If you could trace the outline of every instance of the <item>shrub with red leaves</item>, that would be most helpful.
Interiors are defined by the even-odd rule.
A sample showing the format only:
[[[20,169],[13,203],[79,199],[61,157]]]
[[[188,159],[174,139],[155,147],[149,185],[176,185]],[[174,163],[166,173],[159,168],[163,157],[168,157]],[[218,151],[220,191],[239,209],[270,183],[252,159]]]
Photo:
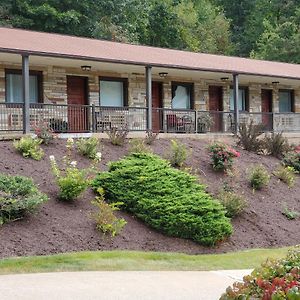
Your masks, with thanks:
[[[50,126],[49,123],[42,121],[43,122],[39,122],[39,123],[34,129],[34,131],[37,136],[41,141],[42,139],[42,143],[47,145],[53,141],[56,136],[56,135]]]
[[[286,299],[291,300],[300,300],[300,249],[295,250],[291,250],[285,258],[278,260],[269,260],[263,264],[260,268],[255,269],[250,275],[244,277],[243,283],[236,283],[231,287],[227,288],[226,293],[221,296],[220,300],[258,299],[267,300],[282,300]]]
[[[240,153],[235,150],[224,143],[217,142],[212,144],[208,147],[211,157],[211,163],[214,170],[221,171],[225,171],[231,168],[232,168],[233,162],[233,158],[241,156],[240,155]]]

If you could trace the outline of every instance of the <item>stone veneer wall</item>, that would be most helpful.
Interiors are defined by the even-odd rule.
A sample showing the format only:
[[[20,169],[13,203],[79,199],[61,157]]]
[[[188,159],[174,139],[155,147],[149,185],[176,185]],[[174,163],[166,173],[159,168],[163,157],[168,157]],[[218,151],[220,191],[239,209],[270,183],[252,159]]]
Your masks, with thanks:
[[[105,72],[84,72],[77,68],[66,68],[54,66],[31,66],[31,70],[43,71],[43,82],[44,102],[47,103],[67,104],[67,79],[66,75],[84,76],[88,77],[89,103],[99,105],[99,76],[110,77],[128,78],[128,102],[129,106],[133,106],[142,107],[146,106],[146,85],[144,75],[139,74],[133,75]],[[194,97],[195,109],[200,110],[209,110],[209,85],[223,86],[223,105],[224,111],[230,111],[230,83],[209,81],[205,79],[194,81],[190,78],[168,78],[163,79],[159,77],[154,77],[153,80],[162,82],[163,92],[163,104],[164,108],[171,108],[172,91],[171,90],[172,81],[187,82],[194,82]],[[281,86],[263,85],[251,82],[248,86],[249,90],[249,108],[250,112],[261,112],[261,89],[273,89],[273,111],[278,113],[278,89],[288,89],[288,86]],[[0,102],[5,102],[5,68],[18,69],[22,69],[20,64],[0,64]],[[300,85],[299,88],[294,90],[295,102],[295,111],[300,113]]]

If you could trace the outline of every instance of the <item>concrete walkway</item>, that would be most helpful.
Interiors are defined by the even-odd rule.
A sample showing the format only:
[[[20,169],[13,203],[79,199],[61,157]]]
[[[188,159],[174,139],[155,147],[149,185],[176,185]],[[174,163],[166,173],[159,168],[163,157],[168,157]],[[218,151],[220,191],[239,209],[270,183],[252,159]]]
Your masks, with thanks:
[[[252,270],[237,270],[233,271],[190,272],[115,272],[77,272],[7,275],[0,276],[0,296],[1,300],[16,300],[20,299],[25,300],[49,300],[90,300],[94,299],[117,300],[181,300],[214,300],[218,299],[228,286],[237,280],[241,280],[244,275],[249,274]]]

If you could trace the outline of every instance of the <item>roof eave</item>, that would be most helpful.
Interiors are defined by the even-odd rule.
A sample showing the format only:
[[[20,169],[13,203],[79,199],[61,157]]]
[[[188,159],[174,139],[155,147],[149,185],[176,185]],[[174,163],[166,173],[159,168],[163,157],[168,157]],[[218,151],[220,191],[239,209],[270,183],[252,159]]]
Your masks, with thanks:
[[[246,72],[234,70],[224,69],[197,68],[190,67],[179,65],[161,64],[145,62],[132,61],[113,59],[83,56],[79,55],[74,55],[68,54],[56,53],[37,51],[31,51],[20,49],[0,48],[0,52],[5,53],[24,55],[30,55],[46,57],[61,58],[79,60],[94,61],[106,63],[122,64],[126,65],[147,66],[162,68],[177,69],[181,70],[198,71],[217,73],[235,74],[244,75],[258,76],[262,77],[281,78],[293,80],[300,80],[300,75],[299,77],[280,75],[269,74],[265,73],[265,74],[250,72]]]

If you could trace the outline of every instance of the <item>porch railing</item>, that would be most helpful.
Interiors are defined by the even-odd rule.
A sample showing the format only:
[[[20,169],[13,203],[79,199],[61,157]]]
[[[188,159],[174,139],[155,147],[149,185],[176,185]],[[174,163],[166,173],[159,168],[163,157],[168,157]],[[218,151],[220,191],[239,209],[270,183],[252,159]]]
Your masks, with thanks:
[[[24,105],[21,103],[0,103],[0,131],[4,132],[12,132],[10,131],[18,132],[23,131],[23,111]]]
[[[42,121],[48,123],[53,130],[60,133],[74,132],[104,132],[109,130],[114,127],[121,128],[125,128],[131,131],[143,131],[147,130],[147,113],[148,109],[145,107],[105,107],[90,105],[38,104],[30,104],[30,125],[32,130]],[[152,108],[152,125],[153,131],[159,132],[182,133],[233,132],[235,126],[234,112],[210,111],[201,111],[181,109]],[[239,117],[239,122],[242,123],[250,124],[251,120],[256,124],[263,124],[264,131],[282,131],[291,132],[300,131],[300,113],[278,113],[240,112]],[[0,103],[0,132],[23,132],[23,113],[24,105],[20,103]]]

